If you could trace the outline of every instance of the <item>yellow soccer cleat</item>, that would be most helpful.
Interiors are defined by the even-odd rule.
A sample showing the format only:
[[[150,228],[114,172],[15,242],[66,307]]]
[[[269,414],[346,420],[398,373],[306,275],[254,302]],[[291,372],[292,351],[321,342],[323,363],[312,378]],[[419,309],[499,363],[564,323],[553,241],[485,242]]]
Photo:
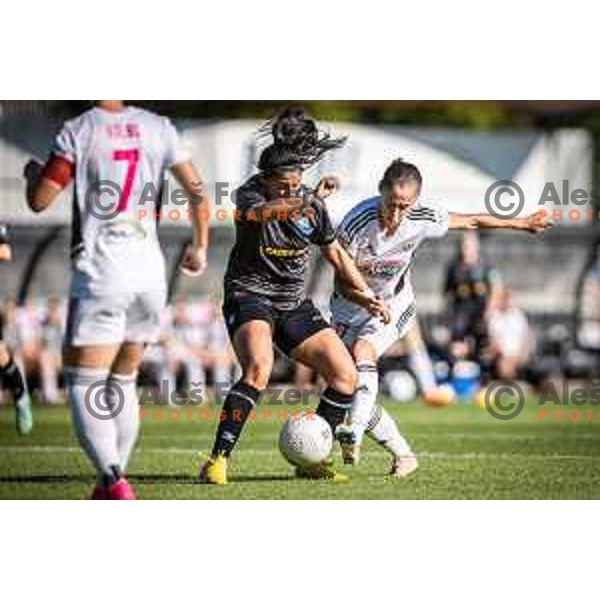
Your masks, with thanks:
[[[199,482],[204,484],[225,485],[228,483],[227,478],[227,459],[224,455],[220,454],[215,457],[210,457],[202,466],[199,473]]]
[[[329,480],[335,483],[343,483],[347,482],[349,478],[345,475],[339,473],[334,469],[332,461],[324,461],[318,464],[300,467],[301,466],[296,467],[296,476],[303,479],[324,480]]]

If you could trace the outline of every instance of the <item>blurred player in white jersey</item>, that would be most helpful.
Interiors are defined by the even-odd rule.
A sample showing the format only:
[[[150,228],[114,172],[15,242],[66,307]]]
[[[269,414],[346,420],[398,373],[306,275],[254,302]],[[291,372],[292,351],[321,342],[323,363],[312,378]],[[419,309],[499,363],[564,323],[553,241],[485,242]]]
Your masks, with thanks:
[[[135,107],[126,107],[122,101],[99,101],[95,107],[66,123],[56,139],[51,154],[44,167],[32,160],[25,169],[28,205],[36,212],[46,210],[72,179],[75,183],[72,222],[72,277],[64,353],[66,389],[78,438],[97,471],[98,479],[92,495],[92,499],[135,499],[134,493],[125,476],[125,470],[139,430],[136,378],[146,343],[156,342],[160,327],[159,319],[166,302],[165,261],[158,241],[155,209],[160,207],[160,192],[168,169],[190,198],[190,215],[193,225],[193,240],[179,267],[188,274],[199,275],[206,266],[208,223],[200,217],[201,205],[204,199],[199,176],[175,129],[168,119]]]
[[[338,438],[341,443],[344,461],[353,465],[358,459],[360,447],[365,430],[394,456],[392,474],[402,479],[417,469],[417,462],[407,442],[401,435],[392,419],[381,406],[376,406],[378,383],[377,362],[382,353],[398,339],[404,337],[412,325],[416,314],[416,304],[410,278],[410,271],[416,249],[425,239],[442,237],[451,229],[508,228],[538,233],[550,226],[551,222],[538,213],[522,218],[504,220],[485,214],[463,214],[449,213],[443,205],[419,199],[423,179],[417,167],[398,158],[388,166],[379,185],[380,195],[361,202],[346,215],[338,230],[338,239],[353,259],[368,285],[390,308],[392,318],[390,323],[385,324],[351,301],[351,295],[338,281],[331,302],[332,321],[338,333],[352,353],[357,365],[359,381],[348,423],[338,429]]]

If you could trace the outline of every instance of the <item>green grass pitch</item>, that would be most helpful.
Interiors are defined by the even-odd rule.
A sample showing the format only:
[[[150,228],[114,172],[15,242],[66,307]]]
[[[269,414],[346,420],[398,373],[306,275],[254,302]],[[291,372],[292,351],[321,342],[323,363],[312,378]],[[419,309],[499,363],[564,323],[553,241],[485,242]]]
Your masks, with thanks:
[[[418,403],[407,405],[386,404],[419,455],[420,469],[407,480],[400,482],[388,478],[389,456],[367,439],[362,461],[356,468],[341,467],[351,478],[347,484],[297,480],[276,448],[281,421],[249,423],[230,465],[230,485],[220,487],[196,484],[197,452],[210,450],[215,423],[145,419],[139,443],[129,468],[130,479],[140,499],[325,499],[570,498],[600,498],[600,412],[596,406],[591,420],[568,421],[566,407],[563,421],[539,420],[537,403],[529,400],[524,411],[512,421],[498,421],[476,406],[460,405],[434,409]],[[0,498],[35,499],[88,498],[93,482],[93,473],[72,432],[67,409],[63,407],[35,407],[35,429],[31,436],[22,439],[14,432],[12,407],[1,407],[0,412]],[[334,456],[339,461],[338,448]]]

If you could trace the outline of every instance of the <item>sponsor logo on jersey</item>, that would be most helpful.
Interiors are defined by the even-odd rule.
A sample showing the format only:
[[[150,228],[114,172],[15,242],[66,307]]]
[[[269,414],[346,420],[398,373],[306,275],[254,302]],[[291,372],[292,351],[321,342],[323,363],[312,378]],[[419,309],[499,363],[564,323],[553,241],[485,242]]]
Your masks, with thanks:
[[[362,273],[368,276],[376,277],[386,279],[392,279],[398,275],[404,269],[405,261],[387,260],[383,261],[369,262],[361,263],[359,267]]]
[[[266,256],[270,256],[284,258],[293,258],[298,257],[303,255],[307,252],[306,248],[299,249],[295,248],[281,248],[266,246],[260,246],[260,251],[261,255]]]

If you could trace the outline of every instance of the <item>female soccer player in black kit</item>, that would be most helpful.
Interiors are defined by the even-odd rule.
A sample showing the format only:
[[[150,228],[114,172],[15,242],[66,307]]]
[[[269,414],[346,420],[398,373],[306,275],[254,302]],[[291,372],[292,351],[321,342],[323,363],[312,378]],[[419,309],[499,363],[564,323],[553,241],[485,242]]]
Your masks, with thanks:
[[[258,166],[259,172],[238,189],[234,199],[236,206],[236,241],[231,253],[225,277],[223,312],[233,345],[242,369],[242,377],[231,389],[225,401],[211,456],[199,471],[202,483],[227,484],[227,460],[241,433],[244,423],[268,384],[273,365],[273,343],[286,354],[320,374],[327,383],[316,412],[329,423],[333,432],[343,420],[352,401],[357,379],[354,363],[344,345],[310,300],[305,297],[305,281],[311,244],[319,246],[323,257],[332,265],[349,298],[385,320],[389,317],[386,306],[370,289],[350,258],[336,240],[327,211],[322,201],[336,186],[335,178],[325,178],[319,184],[315,193],[302,183],[303,170],[317,163],[327,152],[343,145],[345,138],[334,138],[318,129],[314,121],[301,109],[287,109],[267,125],[274,142],[262,151]],[[343,479],[328,461],[307,469],[298,469],[297,475],[310,478]]]

